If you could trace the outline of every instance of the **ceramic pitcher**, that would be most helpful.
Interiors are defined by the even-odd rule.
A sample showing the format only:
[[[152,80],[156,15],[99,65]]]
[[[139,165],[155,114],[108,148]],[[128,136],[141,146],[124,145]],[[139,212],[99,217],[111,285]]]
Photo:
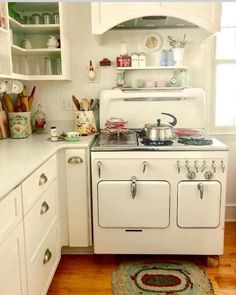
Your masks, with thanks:
[[[75,131],[77,131],[83,135],[87,135],[96,133],[97,131],[94,115],[93,111],[79,111],[77,112],[76,113],[76,122]]]

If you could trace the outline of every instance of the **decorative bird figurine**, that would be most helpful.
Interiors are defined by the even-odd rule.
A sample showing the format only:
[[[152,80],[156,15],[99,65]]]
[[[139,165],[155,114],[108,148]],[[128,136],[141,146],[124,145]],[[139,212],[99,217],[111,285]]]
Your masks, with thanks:
[[[92,63],[91,59],[90,61],[89,65],[88,78],[90,81],[94,81],[96,76],[95,73]]]

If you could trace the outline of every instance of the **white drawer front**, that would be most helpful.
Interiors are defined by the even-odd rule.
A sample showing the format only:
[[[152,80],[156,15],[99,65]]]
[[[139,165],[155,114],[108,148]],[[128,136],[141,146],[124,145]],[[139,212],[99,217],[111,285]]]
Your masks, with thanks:
[[[59,234],[57,225],[56,221],[50,230],[44,241],[37,254],[36,260],[32,270],[28,276],[28,285],[29,295],[46,295],[49,286],[57,266],[60,259],[59,235]]]
[[[42,243],[42,241],[48,230],[55,219],[57,214],[56,191],[56,179],[43,194],[41,197],[30,211],[25,218],[25,232],[26,254],[28,270],[30,270],[34,261],[39,248]]]
[[[40,196],[43,191],[48,187],[51,182],[56,176],[56,156],[54,156],[51,158],[45,163],[40,167],[30,176],[22,183],[23,201],[24,214],[26,214],[28,211],[30,209]]]
[[[18,187],[12,191],[2,200],[0,202],[0,242],[3,240],[18,223],[21,220],[22,216],[22,208],[21,191],[20,187]]]
[[[98,219],[100,227],[127,228],[161,228],[169,226],[170,210],[170,187],[168,182],[162,181],[136,181],[136,194],[134,198],[131,193],[132,181],[101,181],[98,185]]]
[[[221,191],[221,184],[217,181],[181,181],[178,186],[178,226],[185,228],[213,228],[219,226],[220,220],[220,213]]]

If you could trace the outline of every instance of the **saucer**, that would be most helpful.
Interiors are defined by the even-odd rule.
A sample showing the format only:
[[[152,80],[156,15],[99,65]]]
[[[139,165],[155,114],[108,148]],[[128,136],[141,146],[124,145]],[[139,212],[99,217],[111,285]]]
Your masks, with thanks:
[[[75,142],[80,140],[80,137],[68,138],[70,137],[68,137],[63,138],[67,141]]]

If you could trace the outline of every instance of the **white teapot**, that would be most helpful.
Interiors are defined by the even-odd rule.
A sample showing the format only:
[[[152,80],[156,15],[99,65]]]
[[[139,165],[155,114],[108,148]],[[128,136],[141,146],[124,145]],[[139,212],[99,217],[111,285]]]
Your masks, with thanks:
[[[57,48],[59,45],[59,43],[56,37],[54,36],[50,36],[50,38],[48,40],[47,44],[48,48]]]

